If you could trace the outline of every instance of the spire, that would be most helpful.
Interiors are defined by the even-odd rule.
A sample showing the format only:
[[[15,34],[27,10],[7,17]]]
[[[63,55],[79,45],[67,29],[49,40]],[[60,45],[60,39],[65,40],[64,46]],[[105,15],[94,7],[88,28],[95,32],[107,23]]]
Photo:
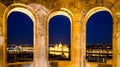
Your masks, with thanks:
[[[63,44],[61,42],[58,44]]]

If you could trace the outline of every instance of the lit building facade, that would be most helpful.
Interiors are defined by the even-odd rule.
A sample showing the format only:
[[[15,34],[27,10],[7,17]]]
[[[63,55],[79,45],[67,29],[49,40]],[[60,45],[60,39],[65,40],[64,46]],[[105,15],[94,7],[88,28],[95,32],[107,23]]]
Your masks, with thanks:
[[[70,51],[68,46],[66,45],[64,45],[61,43],[57,44],[53,45],[55,46],[49,47],[49,54],[62,55],[63,55],[67,58],[69,58],[70,53],[69,55],[69,53]]]
[[[100,62],[107,63],[107,60],[112,60],[112,45],[107,45],[104,44],[100,45],[87,45],[86,50],[86,57],[87,61],[92,62]],[[111,62],[111,64],[112,64],[112,63]]]

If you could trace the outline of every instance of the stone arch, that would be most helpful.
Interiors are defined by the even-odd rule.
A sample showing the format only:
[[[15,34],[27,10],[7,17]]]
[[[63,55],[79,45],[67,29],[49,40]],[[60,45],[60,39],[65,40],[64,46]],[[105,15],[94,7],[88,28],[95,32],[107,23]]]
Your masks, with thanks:
[[[6,52],[8,51],[6,51],[7,45],[7,19],[10,13],[14,12],[15,11],[21,12],[27,15],[32,19],[33,23],[33,27],[34,33],[33,31],[34,36],[33,34],[34,38],[34,41],[33,39],[34,43],[33,45],[37,44],[36,43],[35,40],[36,42],[36,35],[39,35],[37,34],[36,33],[36,28],[35,30],[36,25],[35,27],[36,23],[36,18],[34,14],[34,12],[32,8],[23,4],[17,3],[15,4],[13,4],[8,7],[7,8],[4,13],[3,20],[3,35],[4,45],[3,43],[4,52],[3,50],[4,56],[4,66],[2,67],[6,67],[7,65],[7,61],[6,57],[7,59],[6,55],[7,56]],[[30,61],[30,63],[31,63],[31,62]]]
[[[82,32],[81,32],[82,34],[81,35],[83,35],[81,38],[83,38],[84,41],[83,42],[81,41],[82,42],[82,49],[83,51],[82,52],[84,52],[84,54],[82,53],[82,57],[80,58],[81,59],[81,61],[84,60],[84,57],[86,57],[86,24],[88,20],[93,14],[95,14],[96,12],[99,12],[99,11],[108,11],[111,15],[113,19],[114,20],[114,18],[113,18],[113,13],[111,12],[112,11],[105,7],[95,7],[88,11],[87,14],[85,15],[85,17],[84,17],[84,23],[82,24],[83,27],[82,27]],[[84,67],[84,65],[86,65],[85,62],[81,62],[81,65],[82,65],[81,67]],[[114,21],[112,21],[114,23]],[[83,34],[85,34],[84,36]],[[113,35],[112,35],[113,36]],[[82,40],[82,39],[81,39]]]
[[[60,10],[58,11],[51,12],[50,16],[48,17],[48,21],[47,22],[49,22],[49,20],[53,17],[57,15],[63,15],[69,18],[72,24],[72,20],[74,16],[73,16],[72,12],[65,8],[60,8]]]
[[[112,13],[108,8],[104,7],[96,7],[92,9],[86,14],[84,21],[85,20],[84,22],[87,23],[87,21],[91,16],[92,15],[100,11],[108,11],[112,16],[113,14]]]
[[[70,21],[71,27],[70,31],[71,30],[71,55],[70,53],[71,57],[71,60],[69,61],[58,61],[60,60],[54,61],[55,60],[49,62],[58,62],[58,67],[63,66],[61,67],[65,67],[68,66],[72,67],[73,59],[73,54],[72,53],[75,51],[72,51],[73,49],[72,45],[73,47],[72,40],[72,36],[73,38],[72,31],[73,33],[72,26],[73,28],[72,24],[74,16],[73,16],[72,12],[65,8],[60,8],[58,11],[58,9],[55,11],[51,12],[51,13],[48,18],[47,23],[47,44],[49,45],[48,41],[49,37],[48,33],[49,35],[48,29],[49,31],[48,27],[49,29],[49,23],[50,19],[54,17],[54,16],[61,15],[66,16]],[[48,49],[48,51],[49,51],[49,50]],[[67,66],[65,66],[65,65],[66,65]]]

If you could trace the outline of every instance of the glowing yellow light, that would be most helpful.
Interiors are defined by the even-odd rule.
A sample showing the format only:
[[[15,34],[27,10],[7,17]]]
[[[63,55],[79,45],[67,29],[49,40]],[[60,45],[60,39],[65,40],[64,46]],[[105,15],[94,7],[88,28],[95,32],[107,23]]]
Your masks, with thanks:
[[[52,47],[50,47],[49,51],[50,49],[50,54],[61,55],[64,53],[64,56],[67,58],[69,58],[69,49],[67,45],[64,45],[60,43],[58,44],[56,44]]]

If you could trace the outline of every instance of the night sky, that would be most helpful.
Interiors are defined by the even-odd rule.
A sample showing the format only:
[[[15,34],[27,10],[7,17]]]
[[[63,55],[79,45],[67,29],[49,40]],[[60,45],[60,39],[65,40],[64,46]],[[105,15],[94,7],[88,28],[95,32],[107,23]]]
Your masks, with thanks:
[[[52,17],[49,22],[49,44],[57,44],[61,42],[62,44],[66,44],[70,45],[71,37],[71,23],[68,17],[61,15],[57,15],[53,17]]]
[[[24,45],[31,44],[29,45],[33,44],[33,22],[29,16],[21,12],[13,11],[15,12],[13,12],[8,16],[7,23],[7,32],[8,44],[26,44]]]
[[[102,11],[98,12],[92,15],[89,19],[86,26],[87,26],[86,31],[86,37],[87,41],[86,39],[87,44],[97,44],[95,43],[100,44],[112,44],[112,17],[110,13],[106,11]]]
[[[21,12],[19,12],[15,11],[17,12],[13,12],[8,16],[7,25],[7,32],[8,44],[33,44],[33,22],[29,16]],[[112,44],[112,17],[110,13],[106,11],[101,11],[99,12],[98,12],[92,15],[89,19],[86,25],[87,26],[86,31],[86,40],[87,44],[94,44],[99,43],[99,44],[103,43]],[[49,44],[51,44],[60,43],[60,42],[64,44],[69,44],[70,46],[71,36],[71,23],[68,17],[61,15],[57,15],[53,17],[52,17],[49,22]]]

